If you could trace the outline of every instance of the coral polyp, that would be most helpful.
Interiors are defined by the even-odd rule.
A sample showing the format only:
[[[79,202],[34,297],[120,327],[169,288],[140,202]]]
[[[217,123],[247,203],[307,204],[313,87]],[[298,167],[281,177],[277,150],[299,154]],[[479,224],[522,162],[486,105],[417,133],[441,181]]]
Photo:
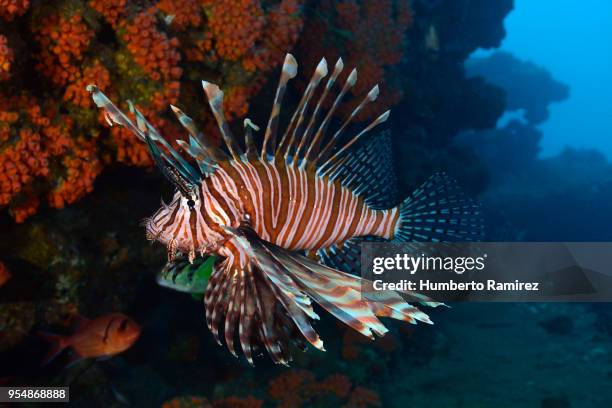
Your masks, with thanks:
[[[12,63],[14,58],[12,49],[8,46],[8,42],[6,37],[0,34],[0,81],[7,80],[10,76],[10,72]]]
[[[7,21],[11,21],[15,18],[20,16],[26,12],[30,4],[30,0],[0,0],[0,19],[3,19]]]

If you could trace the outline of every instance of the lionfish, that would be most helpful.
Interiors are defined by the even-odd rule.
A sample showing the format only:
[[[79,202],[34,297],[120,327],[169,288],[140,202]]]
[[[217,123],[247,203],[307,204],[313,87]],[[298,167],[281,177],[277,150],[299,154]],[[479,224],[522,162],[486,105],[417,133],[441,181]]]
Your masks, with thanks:
[[[395,292],[368,294],[361,290],[364,279],[350,273],[359,258],[359,243],[365,236],[401,242],[425,241],[472,240],[480,233],[479,207],[460,192],[455,182],[442,174],[436,174],[395,208],[381,207],[381,193],[387,186],[380,182],[386,160],[376,160],[377,148],[355,150],[351,148],[371,130],[389,119],[389,110],[383,113],[363,130],[341,144],[342,136],[362,109],[377,99],[379,87],[373,87],[333,134],[328,129],[344,96],[357,82],[356,68],[349,73],[335,98],[333,88],[344,67],[342,59],[338,60],[325,86],[319,87],[328,70],[325,58],[318,64],[284,132],[279,134],[279,113],[289,80],[297,75],[297,62],[291,54],[287,53],[260,150],[252,133],[260,129],[250,120],[245,118],[244,150],[225,119],[223,111],[223,93],[217,85],[202,80],[203,87],[226,147],[226,151],[207,140],[188,116],[175,106],[170,107],[189,135],[188,141],[177,140],[178,145],[193,159],[188,161],[175,150],[128,100],[130,110],[136,119],[136,124],[122,112],[94,85],[87,86],[97,106],[103,109],[108,123],[125,126],[146,143],[156,165],[177,189],[171,202],[164,204],[145,222],[147,238],[167,245],[169,264],[214,253],[218,258],[204,295],[206,322],[220,346],[222,333],[228,350],[236,356],[236,336],[248,362],[252,364],[255,353],[265,349],[275,363],[287,365],[291,358],[291,345],[305,349],[308,343],[323,351],[323,343],[311,323],[319,318],[313,307],[313,301],[351,328],[372,339],[389,331],[377,317],[388,317],[414,323],[418,321],[431,323],[428,316]],[[413,300],[432,307],[440,304],[416,294],[408,294]]]

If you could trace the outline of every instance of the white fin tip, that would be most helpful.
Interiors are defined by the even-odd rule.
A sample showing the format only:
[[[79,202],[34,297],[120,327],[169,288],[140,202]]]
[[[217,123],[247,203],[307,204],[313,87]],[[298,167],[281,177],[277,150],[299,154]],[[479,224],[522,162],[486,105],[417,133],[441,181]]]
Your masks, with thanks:
[[[340,56],[337,61],[334,68],[335,73],[338,73],[343,70],[344,66],[344,64],[342,59]]]
[[[316,73],[322,77],[326,76],[328,73],[328,71],[327,62],[325,58],[322,58],[316,68]]]
[[[352,86],[356,83],[357,79],[357,72],[356,68],[354,68],[349,75],[346,82],[351,86]]]
[[[224,94],[221,90],[218,85],[202,80],[202,84],[203,88],[206,94],[210,104],[218,108],[222,104]]]
[[[369,92],[367,96],[370,101],[375,101],[379,95],[379,86],[377,85],[375,85]]]
[[[376,119],[375,123],[382,123],[386,121],[389,118],[390,112],[391,111],[387,110]]]
[[[287,52],[283,66],[283,71],[288,74],[289,78],[294,78],[297,74],[297,70],[298,66],[297,62],[295,58],[292,54],[288,53]]]

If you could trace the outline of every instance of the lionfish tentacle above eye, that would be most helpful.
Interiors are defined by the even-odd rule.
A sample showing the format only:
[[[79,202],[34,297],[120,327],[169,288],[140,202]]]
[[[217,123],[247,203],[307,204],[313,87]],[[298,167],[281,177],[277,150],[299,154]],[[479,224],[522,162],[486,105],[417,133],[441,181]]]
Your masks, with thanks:
[[[258,154],[256,145],[253,139],[253,130],[258,131],[260,130],[258,126],[253,123],[249,118],[244,119],[245,137],[246,156],[247,160],[255,160]]]
[[[360,258],[359,242],[367,239],[398,242],[478,240],[483,229],[479,207],[463,194],[452,179],[443,174],[434,175],[410,196],[395,207],[396,180],[393,174],[392,147],[389,132],[379,132],[366,143],[365,136],[389,118],[389,111],[384,112],[360,130],[353,131],[358,114],[379,97],[379,89],[376,85],[362,98],[355,99],[355,107],[334,129],[339,107],[357,82],[357,69],[352,69],[343,81],[338,81],[345,67],[341,58],[337,60],[330,75],[325,58],[319,62],[286,126],[280,127],[280,112],[289,81],[297,75],[298,65],[292,54],[286,54],[260,150],[254,133],[260,129],[248,118],[244,120],[244,143],[233,134],[223,112],[223,93],[217,85],[202,80],[203,89],[222,136],[224,147],[213,146],[197,128],[193,120],[177,107],[170,107],[188,134],[176,143],[197,165],[183,158],[158,132],[130,102],[129,107],[136,124],[92,84],[88,88],[97,106],[103,109],[108,122],[125,126],[146,143],[157,166],[178,189],[170,204],[165,204],[146,222],[147,236],[167,245],[169,262],[183,258],[193,263],[196,254],[215,254],[219,258],[208,281],[204,297],[206,322],[217,342],[224,343],[232,354],[237,355],[238,343],[249,364],[261,350],[266,350],[276,364],[288,364],[291,359],[290,346],[323,348],[323,343],[313,326],[319,317],[312,308],[315,302],[340,321],[368,338],[383,335],[388,331],[378,317],[388,317],[412,323],[432,323],[427,315],[408,302],[434,307],[441,305],[417,293],[377,292],[373,294],[362,289],[372,283],[346,272],[357,272]],[[303,253],[319,256],[316,261]]]

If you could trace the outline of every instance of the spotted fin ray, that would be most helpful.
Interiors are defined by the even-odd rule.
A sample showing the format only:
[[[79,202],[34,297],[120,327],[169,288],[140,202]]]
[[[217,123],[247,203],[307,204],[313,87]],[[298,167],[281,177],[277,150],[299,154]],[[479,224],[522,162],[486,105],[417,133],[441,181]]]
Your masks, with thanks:
[[[247,225],[238,229],[226,228],[232,233],[235,244],[248,254],[248,264],[240,269],[241,273],[233,273],[232,269],[237,267],[235,259],[228,258],[216,268],[211,278],[205,300],[207,313],[207,322],[217,341],[221,344],[220,329],[224,330],[226,343],[234,355],[234,337],[238,335],[242,349],[248,361],[253,364],[253,350],[264,348],[268,351],[273,361],[280,364],[287,364],[292,360],[287,344],[301,338],[285,330],[294,327],[313,346],[323,350],[323,343],[311,324],[319,318],[312,308],[312,303],[318,304],[345,324],[367,337],[382,336],[388,331],[377,317],[388,317],[406,321],[414,324],[418,321],[431,324],[429,317],[416,307],[409,304],[397,293],[372,295],[362,291],[363,280],[356,276],[333,269],[304,256],[284,249],[262,239]],[[222,296],[228,289],[229,276],[233,276],[232,288],[228,296]],[[435,302],[427,303],[415,294],[411,299],[418,299],[429,306],[438,306]],[[251,323],[256,320],[261,324],[260,331]],[[238,302],[242,305],[240,309],[235,309]],[[272,298],[276,303],[270,303]]]
[[[297,75],[298,65],[292,54],[287,54],[282,69],[261,149],[257,149],[252,136],[253,126],[245,126],[244,144],[247,149],[246,156],[239,139],[233,134],[223,111],[224,94],[218,85],[202,80],[203,89],[229,155],[211,144],[196,127],[194,121],[175,105],[170,107],[189,135],[188,140],[176,140],[179,145],[198,165],[199,173],[188,162],[182,158],[136,108],[130,104],[130,109],[137,119],[137,125],[121,111],[94,85],[88,85],[87,89],[98,107],[104,109],[107,121],[126,127],[143,141],[147,143],[147,133],[154,145],[152,153],[161,157],[163,164],[176,167],[183,177],[193,183],[201,178],[213,174],[220,161],[230,160],[253,159],[258,156],[267,161],[284,160],[287,165],[314,168],[320,176],[338,175],[336,170],[347,161],[347,156],[352,146],[371,130],[388,119],[389,111],[385,112],[342,145],[340,141],[364,107],[377,99],[379,92],[378,86],[373,87],[331,136],[327,135],[330,123],[345,95],[357,83],[357,69],[352,69],[334,99],[334,87],[344,68],[342,58],[338,60],[318,99],[314,101],[319,86],[329,73],[326,59],[320,61],[303,95],[279,141],[279,120],[283,98],[289,81]],[[322,106],[331,101],[331,106],[326,113]],[[161,147],[155,151],[157,144]]]

